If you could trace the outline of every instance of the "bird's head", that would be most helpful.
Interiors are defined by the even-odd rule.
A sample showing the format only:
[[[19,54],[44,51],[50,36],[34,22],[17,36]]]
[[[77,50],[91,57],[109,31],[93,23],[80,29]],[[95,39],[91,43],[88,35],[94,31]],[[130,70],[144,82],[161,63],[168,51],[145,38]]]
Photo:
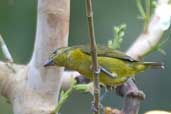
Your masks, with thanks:
[[[59,66],[64,66],[64,64],[65,64],[68,51],[70,48],[68,47],[61,47],[63,48],[59,48],[54,51],[50,56],[48,60],[46,61],[44,65],[45,67],[50,66],[58,65]]]

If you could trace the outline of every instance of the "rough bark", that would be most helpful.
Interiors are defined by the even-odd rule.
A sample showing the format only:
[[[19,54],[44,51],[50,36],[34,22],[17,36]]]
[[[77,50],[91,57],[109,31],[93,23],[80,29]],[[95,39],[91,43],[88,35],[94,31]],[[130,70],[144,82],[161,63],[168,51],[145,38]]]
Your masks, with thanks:
[[[70,0],[38,0],[38,6],[37,29],[33,54],[31,59],[28,65],[12,65],[16,72],[12,72],[6,63],[0,62],[1,71],[0,69],[0,75],[1,93],[8,98],[11,103],[12,103],[13,109],[14,114],[50,114],[54,108],[57,102],[59,94],[59,91],[61,87],[61,79],[63,71],[63,68],[55,67],[44,68],[43,65],[52,51],[57,48],[64,46],[67,46],[69,29],[69,24],[70,4]]]

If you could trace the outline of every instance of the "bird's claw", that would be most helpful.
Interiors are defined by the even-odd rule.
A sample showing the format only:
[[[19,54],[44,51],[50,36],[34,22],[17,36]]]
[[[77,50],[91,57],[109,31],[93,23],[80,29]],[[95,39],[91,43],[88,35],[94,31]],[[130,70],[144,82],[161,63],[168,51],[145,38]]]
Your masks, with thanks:
[[[96,75],[100,74],[101,69],[99,67],[98,70],[95,71],[95,74],[98,74]]]
[[[95,74],[100,74],[101,69],[99,67],[98,70],[95,71]],[[90,65],[90,69],[92,72],[93,68],[93,65]]]

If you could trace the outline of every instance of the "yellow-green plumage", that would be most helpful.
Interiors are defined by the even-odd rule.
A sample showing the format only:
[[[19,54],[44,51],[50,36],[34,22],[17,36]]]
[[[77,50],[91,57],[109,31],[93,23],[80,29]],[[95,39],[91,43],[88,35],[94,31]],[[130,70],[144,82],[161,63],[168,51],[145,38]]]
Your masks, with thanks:
[[[140,62],[135,60],[123,53],[119,51],[114,50],[106,47],[98,47],[97,49],[98,57],[97,57],[99,65],[104,68],[111,73],[118,77],[114,78],[110,77],[110,76],[103,72],[101,72],[99,76],[100,82],[104,83],[106,85],[113,86],[122,84],[130,77],[135,76],[136,73],[143,71],[147,68],[152,66],[157,67],[161,67],[162,69],[162,64],[153,62]],[[59,66],[63,66],[71,70],[75,70],[87,78],[91,80],[93,79],[91,68],[92,64],[92,62],[90,54],[90,50],[88,47],[84,46],[74,46],[72,47],[60,48],[55,51],[51,56],[49,60],[51,61],[51,65],[53,62],[54,64]]]

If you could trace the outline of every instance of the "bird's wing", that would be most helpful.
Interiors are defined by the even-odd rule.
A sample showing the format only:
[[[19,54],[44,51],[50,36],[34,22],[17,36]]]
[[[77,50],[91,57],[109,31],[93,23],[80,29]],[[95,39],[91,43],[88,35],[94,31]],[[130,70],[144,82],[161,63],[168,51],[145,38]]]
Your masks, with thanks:
[[[135,62],[138,61],[134,59],[122,52],[117,50],[114,50],[114,49],[103,46],[97,46],[97,55],[99,56],[108,57],[120,59],[126,61]],[[77,46],[72,47],[74,48],[78,48],[83,52],[86,54],[90,55],[91,54],[91,50],[90,50],[89,46],[81,45]]]

